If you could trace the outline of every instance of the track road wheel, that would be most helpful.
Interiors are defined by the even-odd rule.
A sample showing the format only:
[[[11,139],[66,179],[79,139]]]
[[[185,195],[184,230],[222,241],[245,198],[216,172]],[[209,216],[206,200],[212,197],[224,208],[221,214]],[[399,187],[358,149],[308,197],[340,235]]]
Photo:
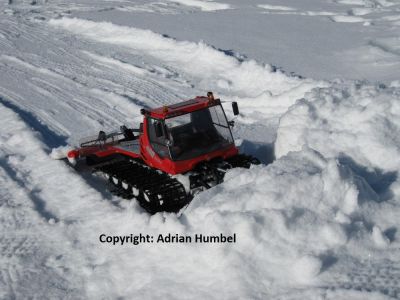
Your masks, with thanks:
[[[160,210],[159,208],[160,206],[158,199],[155,199],[151,193],[147,190],[139,190],[139,195],[138,193],[137,199],[143,208],[145,208],[148,212],[153,213],[154,213]]]

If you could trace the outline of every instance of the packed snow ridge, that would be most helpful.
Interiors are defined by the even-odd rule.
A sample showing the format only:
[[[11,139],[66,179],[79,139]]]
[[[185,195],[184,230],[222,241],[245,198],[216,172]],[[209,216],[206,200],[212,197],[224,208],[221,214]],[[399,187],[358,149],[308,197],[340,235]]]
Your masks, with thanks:
[[[267,112],[268,116],[282,113],[299,98],[309,91],[318,86],[325,86],[325,82],[301,78],[294,76],[290,77],[280,71],[276,71],[269,65],[261,65],[253,60],[246,60],[242,62],[201,42],[196,43],[171,39],[151,31],[117,25],[106,22],[96,22],[74,18],[63,18],[49,20],[50,25],[61,28],[98,42],[126,47],[135,52],[143,52],[195,78],[198,83],[198,88],[205,90],[215,90],[233,100],[246,101],[248,107],[252,107],[250,111],[254,111],[253,107],[264,106],[270,108]]]
[[[215,2],[211,0],[166,0],[173,2],[185,5],[199,8],[203,11],[213,11],[229,9],[231,5],[223,3]]]
[[[357,83],[346,84],[342,83],[336,83],[332,87],[313,90],[305,99],[301,99],[294,105],[281,117],[276,140],[276,154],[278,158],[283,156],[292,151],[299,151],[305,145],[318,151],[326,157],[351,159],[356,163],[368,169],[375,169],[387,172],[392,172],[400,169],[400,134],[400,96],[398,87],[374,86]]]

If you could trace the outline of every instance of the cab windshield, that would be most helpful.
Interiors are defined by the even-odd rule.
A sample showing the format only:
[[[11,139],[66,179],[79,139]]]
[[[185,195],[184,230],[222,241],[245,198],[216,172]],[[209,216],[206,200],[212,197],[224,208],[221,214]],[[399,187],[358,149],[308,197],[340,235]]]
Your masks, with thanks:
[[[223,149],[233,144],[233,139],[224,111],[220,105],[210,107],[175,117],[169,118],[165,120],[164,133],[165,142],[157,141],[152,142],[153,149],[160,154],[165,154],[160,156],[165,156],[167,148],[172,160],[185,160],[194,158],[204,154],[212,152],[219,149]],[[163,148],[160,144],[166,145]]]

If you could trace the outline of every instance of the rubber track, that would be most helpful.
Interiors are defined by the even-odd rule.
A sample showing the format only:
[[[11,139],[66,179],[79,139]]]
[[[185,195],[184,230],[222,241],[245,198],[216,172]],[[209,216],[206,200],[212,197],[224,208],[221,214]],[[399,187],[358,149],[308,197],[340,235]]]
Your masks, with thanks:
[[[141,206],[151,213],[155,213],[160,211],[177,212],[183,207],[189,203],[192,197],[186,193],[184,186],[177,180],[171,177],[167,174],[145,166],[139,162],[127,160],[123,160],[96,167],[95,170],[103,173],[109,175],[109,180],[115,187],[114,193],[119,196],[129,199],[135,198],[140,202]],[[138,190],[140,194],[136,197],[133,193],[134,190]],[[147,196],[147,201],[145,195]]]
[[[250,168],[251,165],[259,165],[260,163],[260,161],[256,158],[252,156],[243,154],[239,154],[237,155],[227,159],[226,162],[228,162],[232,167],[233,168],[241,167],[244,168]]]
[[[190,193],[187,193],[182,183],[165,173],[142,164],[140,161],[136,161],[123,159],[124,160],[114,160],[110,162],[96,166],[94,170],[107,174],[110,182],[114,187],[113,193],[118,196],[127,199],[136,198],[144,209],[153,214],[160,211],[173,212],[177,212],[191,201],[193,197]],[[228,169],[240,167],[249,168],[253,164],[257,165],[261,163],[255,158],[244,154],[240,154],[225,160],[229,164],[224,167]],[[220,181],[222,183],[224,174],[220,173],[222,177]],[[134,191],[140,193],[134,196]]]

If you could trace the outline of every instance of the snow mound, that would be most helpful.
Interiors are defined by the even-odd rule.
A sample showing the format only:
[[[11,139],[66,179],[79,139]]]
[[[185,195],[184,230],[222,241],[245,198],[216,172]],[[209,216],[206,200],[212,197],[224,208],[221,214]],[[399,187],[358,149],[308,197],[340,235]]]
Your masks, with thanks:
[[[58,160],[66,158],[69,151],[73,149],[71,146],[59,146],[61,147],[53,148],[49,156],[53,159]]]
[[[300,282],[307,282],[311,280],[316,276],[318,275],[321,269],[322,265],[322,264],[321,260],[316,257],[308,255],[301,258],[293,264],[293,274],[295,279]]]
[[[373,229],[372,234],[372,238],[376,245],[381,248],[385,248],[390,244],[390,240],[384,235],[379,227],[380,226],[374,226]]]
[[[400,214],[399,206],[380,205],[376,200],[376,196],[366,181],[333,159],[326,159],[319,152],[306,148],[296,152],[291,152],[268,166],[256,166],[248,170],[234,169],[227,173],[226,182],[199,195],[179,219],[174,213],[150,216],[142,211],[136,202],[106,200],[64,164],[50,159],[38,137],[10,110],[0,107],[1,124],[7,133],[1,135],[0,159],[22,179],[28,188],[37,192],[19,200],[29,202],[40,198],[40,207],[33,207],[33,214],[38,209],[44,220],[38,223],[34,230],[41,235],[52,234],[50,238],[56,248],[45,247],[40,250],[46,265],[41,278],[48,278],[48,285],[60,285],[51,275],[61,268],[69,282],[62,285],[76,286],[89,298],[98,298],[104,295],[114,298],[151,297],[150,287],[156,284],[162,287],[157,294],[163,298],[214,298],[265,298],[269,286],[273,286],[273,292],[294,291],[300,286],[304,291],[321,281],[327,269],[370,257],[371,252],[377,260],[387,256],[382,250],[389,251],[399,243],[389,243],[383,248],[381,243],[387,240],[386,233]],[[160,233],[182,236],[236,234],[236,244],[156,244],[135,246],[128,244],[114,246],[97,242],[101,233],[110,235],[149,234],[157,237]],[[25,288],[37,291],[41,283],[21,279]],[[371,232],[369,223],[378,227]],[[19,269],[23,273],[26,267],[20,264]],[[181,290],[181,294],[176,295],[176,290]],[[0,174],[0,179],[8,177]],[[19,192],[15,187],[11,192]],[[391,214],[387,221],[383,218]],[[182,288],[189,286],[189,291]]]
[[[215,2],[211,0],[166,0],[173,2],[185,5],[199,8],[203,11],[213,11],[229,9],[232,7],[228,4]]]
[[[294,8],[286,6],[273,5],[265,4],[260,4],[262,5],[258,5],[258,7],[263,8],[268,10],[272,10],[287,11],[291,11],[295,10]]]
[[[354,174],[350,168],[339,163],[334,159],[327,159],[314,150],[304,148],[300,151],[290,153],[266,167],[258,166],[248,170],[235,169],[228,173],[224,184],[201,194],[195,199],[185,214],[192,231],[205,226],[212,232],[224,231],[227,227],[241,238],[236,250],[238,262],[246,270],[247,261],[254,261],[251,272],[263,275],[265,279],[272,280],[278,285],[291,278],[291,285],[306,285],[318,282],[319,278],[334,261],[339,264],[349,259],[367,259],[372,252],[379,257],[386,255],[375,251],[382,248],[382,240],[388,240],[382,230],[380,236],[371,239],[371,234],[376,237],[378,233],[372,233],[368,224],[381,224],[385,230],[394,224],[387,224],[381,216],[392,210],[399,214],[399,207],[381,206],[377,201],[377,195],[363,178]]]
[[[278,158],[287,154],[291,151],[297,151],[306,146],[316,150],[326,157],[331,158],[337,158],[351,162],[360,167],[388,172],[400,169],[400,104],[400,89],[396,87],[389,87],[356,83],[344,85],[334,85],[329,88],[316,89],[305,98],[298,101],[281,117],[275,147],[275,153]]]
[[[179,41],[165,37],[152,31],[117,25],[106,22],[96,22],[74,18],[62,18],[49,20],[50,25],[78,34],[95,41],[126,47],[131,50],[141,52],[160,60],[198,80],[199,89],[217,91],[235,100],[243,101],[250,110],[254,111],[254,106],[261,107],[262,111],[269,115],[274,114],[281,114],[299,98],[303,97],[305,93],[318,86],[326,86],[326,83],[288,75],[268,65],[262,65],[253,60],[241,61],[202,42],[197,43],[184,41]]]
[[[332,21],[337,22],[349,23],[366,22],[367,20],[361,17],[355,16],[350,16],[336,15],[331,17]]]

